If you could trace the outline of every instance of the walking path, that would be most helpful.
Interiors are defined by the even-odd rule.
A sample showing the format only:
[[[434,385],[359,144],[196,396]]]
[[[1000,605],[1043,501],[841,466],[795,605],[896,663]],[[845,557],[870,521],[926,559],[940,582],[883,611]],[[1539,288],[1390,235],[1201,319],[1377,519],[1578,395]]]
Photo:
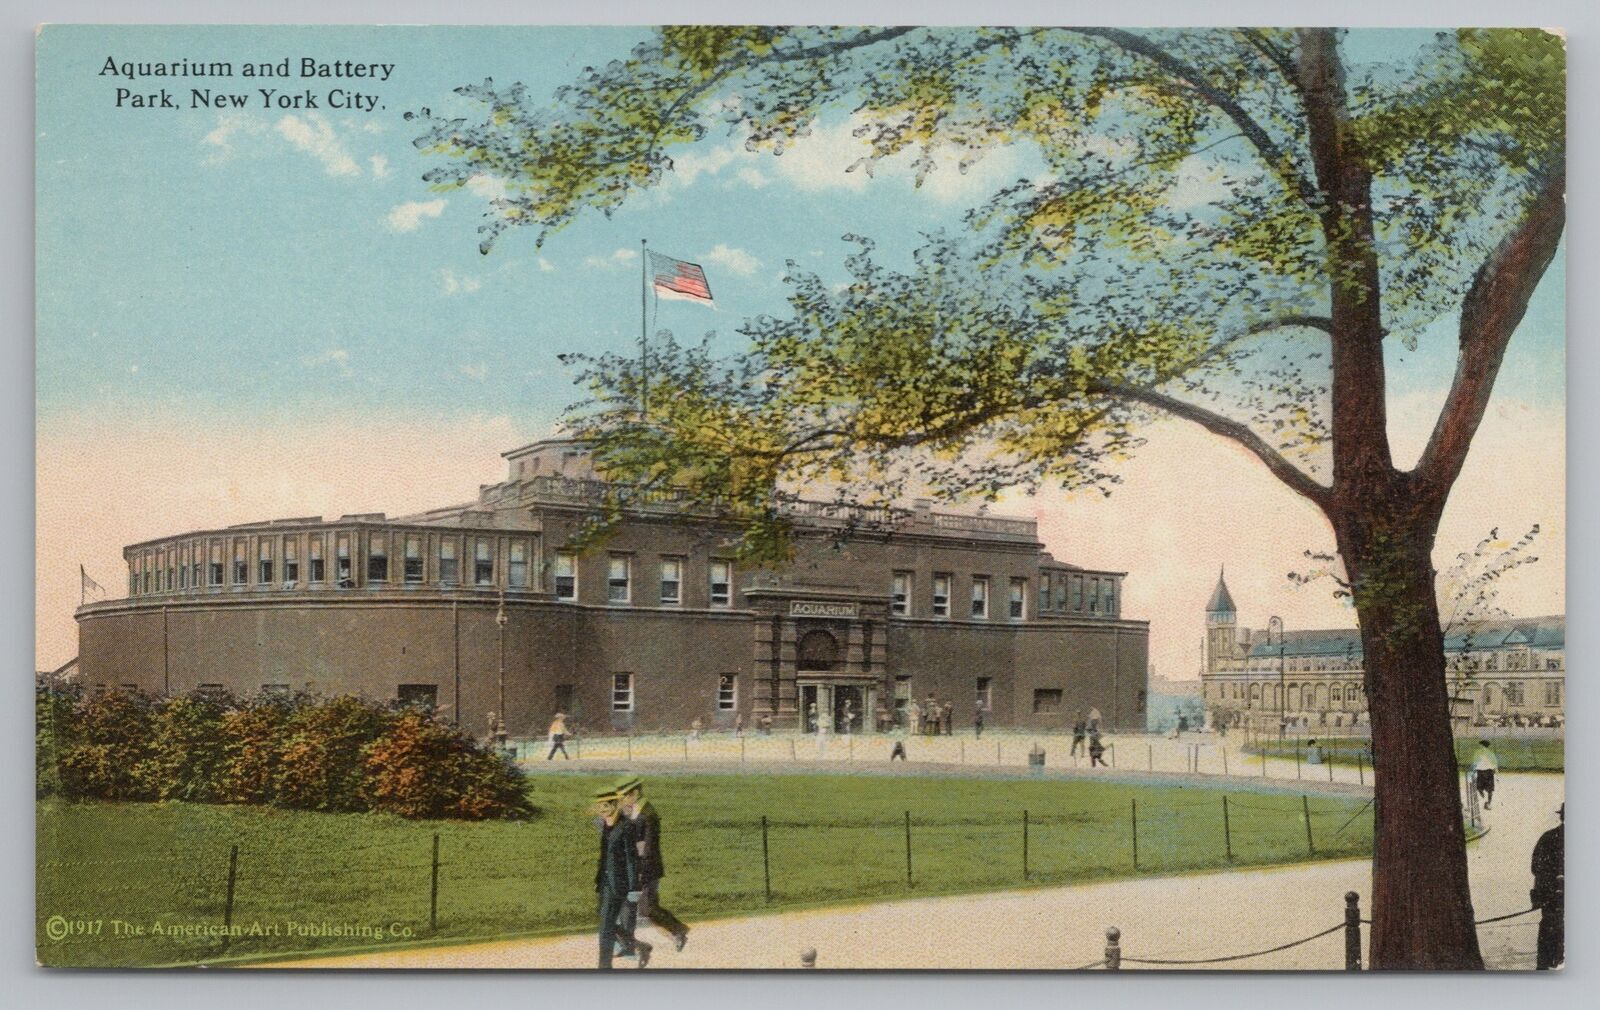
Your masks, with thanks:
[[[815,948],[820,969],[1059,969],[1088,965],[1104,958],[1105,926],[1120,927],[1124,957],[1156,959],[1206,958],[1267,949],[1342,923],[1344,892],[1357,891],[1365,916],[1370,910],[1370,864],[1365,859],[1302,866],[1140,879],[1022,891],[923,899],[725,919],[694,924],[690,943],[680,954],[659,943],[651,968],[795,968],[802,950]],[[1563,779],[1560,775],[1503,773],[1494,808],[1483,815],[1490,832],[1469,848],[1469,862],[1478,919],[1526,909],[1531,849],[1540,832],[1556,823],[1555,809],[1563,800]],[[520,968],[593,968],[597,938],[590,934],[372,953],[296,962],[295,967]],[[1329,970],[1343,968],[1343,931],[1288,950],[1214,967],[1261,970]],[[1532,968],[1537,914],[1480,929],[1485,961],[1497,969]],[[670,876],[664,897],[671,899]]]

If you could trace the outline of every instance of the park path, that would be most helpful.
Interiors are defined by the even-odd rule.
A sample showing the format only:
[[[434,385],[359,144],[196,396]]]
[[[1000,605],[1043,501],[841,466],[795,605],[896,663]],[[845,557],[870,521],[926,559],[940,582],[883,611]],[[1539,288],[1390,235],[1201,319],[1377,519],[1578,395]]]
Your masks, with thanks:
[[[1105,926],[1121,928],[1124,958],[1181,959],[1213,957],[1264,949],[1307,936],[1342,922],[1344,893],[1360,893],[1364,915],[1370,906],[1370,866],[1368,860],[1345,860],[1300,866],[1138,879],[977,895],[916,899],[707,921],[694,925],[690,944],[679,954],[660,943],[650,968],[795,968],[802,950],[815,948],[820,969],[1060,969],[1087,965],[1103,959]],[[1494,808],[1483,815],[1489,833],[1470,847],[1469,862],[1478,919],[1526,909],[1531,847],[1541,831],[1554,825],[1564,786],[1560,775],[1504,773]],[[595,936],[587,934],[329,957],[277,966],[336,968],[592,968],[595,962]],[[1331,970],[1343,967],[1343,932],[1339,931],[1289,950],[1213,967],[1266,970]],[[1486,962],[1496,969],[1532,968],[1536,914],[1484,927],[1480,932]]]

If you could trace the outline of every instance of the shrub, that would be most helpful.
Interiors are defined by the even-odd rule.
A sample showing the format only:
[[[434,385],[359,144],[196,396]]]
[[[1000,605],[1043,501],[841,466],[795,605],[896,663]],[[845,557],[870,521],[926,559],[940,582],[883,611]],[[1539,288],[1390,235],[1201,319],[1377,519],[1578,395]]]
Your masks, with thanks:
[[[395,717],[389,710],[353,696],[341,696],[319,701],[309,700],[294,709],[284,728],[279,751],[275,782],[275,804],[289,808],[328,811],[359,811],[368,809],[364,787],[364,749],[384,732]]]
[[[87,698],[77,708],[72,729],[73,743],[60,751],[61,792],[70,798],[96,798],[110,800],[154,800],[158,793],[145,765],[153,757],[157,703],[149,696],[136,691],[114,691]]]
[[[366,748],[367,793],[372,809],[409,818],[438,818],[485,819],[526,815],[528,808],[517,770],[499,755],[482,750],[472,739],[413,710],[400,713],[383,736]]]
[[[61,759],[66,750],[70,749],[76,741],[77,711],[80,695],[76,688],[61,688],[39,685],[36,689],[36,793],[38,799],[59,794],[61,790]]]
[[[219,802],[225,798],[225,777],[228,755],[222,726],[225,714],[233,705],[232,698],[210,694],[194,694],[167,699],[155,712],[155,731],[152,753],[136,771],[156,793],[159,799],[198,802]]]
[[[220,801],[232,803],[269,804],[274,801],[281,762],[282,739],[293,709],[294,701],[282,696],[261,696],[245,700],[223,714],[219,731],[224,743],[224,757]]]

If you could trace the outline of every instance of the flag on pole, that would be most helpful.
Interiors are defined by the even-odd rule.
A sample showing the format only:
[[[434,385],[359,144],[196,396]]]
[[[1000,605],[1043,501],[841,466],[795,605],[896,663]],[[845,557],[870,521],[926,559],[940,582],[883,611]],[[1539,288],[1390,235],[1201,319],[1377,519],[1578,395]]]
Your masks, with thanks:
[[[88,601],[92,594],[96,600],[102,600],[106,598],[106,590],[86,574],[84,566],[80,563],[80,604]]]
[[[658,297],[697,302],[710,305],[714,303],[704,271],[699,265],[675,259],[650,251],[649,255],[653,290]]]

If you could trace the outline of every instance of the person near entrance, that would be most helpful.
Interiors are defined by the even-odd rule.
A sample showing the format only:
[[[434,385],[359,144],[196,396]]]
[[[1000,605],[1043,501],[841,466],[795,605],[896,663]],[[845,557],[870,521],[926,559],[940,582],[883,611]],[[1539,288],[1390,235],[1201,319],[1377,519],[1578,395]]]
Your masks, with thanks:
[[[1072,742],[1069,755],[1075,757],[1084,745],[1087,733],[1087,725],[1083,713],[1080,709],[1076,715],[1072,730]]]
[[[945,736],[953,736],[954,704],[950,701],[946,701],[943,706],[943,730]]]
[[[974,729],[976,738],[981,739],[985,721],[985,715],[986,709],[982,698],[980,696],[976,702],[974,712]]]
[[[920,706],[913,698],[907,708],[907,730],[909,734],[914,736],[921,731],[921,722],[922,712]]]
[[[1561,823],[1541,835],[1532,852],[1531,868],[1535,882],[1530,894],[1531,904],[1542,911],[1537,939],[1536,970],[1550,970],[1564,963],[1564,803],[1557,809]]]
[[[550,744],[550,749],[547,755],[547,760],[552,760],[558,749],[566,760],[571,759],[564,745],[564,741],[568,731],[565,721],[565,713],[558,711],[554,716],[548,732]]]
[[[622,816],[620,798],[613,787],[608,787],[596,793],[594,797],[599,829],[599,858],[595,878],[599,917],[598,966],[599,970],[611,970],[614,955],[638,956],[641,969],[647,965],[652,946],[636,942],[625,926],[625,911],[630,899],[636,900],[639,885],[638,860],[633,828]]]
[[[1479,748],[1472,766],[1474,789],[1485,798],[1484,809],[1491,809],[1498,763],[1497,757],[1488,738],[1479,741]]]
[[[641,923],[667,936],[677,951],[681,951],[687,943],[689,928],[659,902],[659,885],[665,871],[661,851],[661,828],[659,815],[653,806],[642,797],[642,781],[636,777],[626,777],[616,785],[623,815],[630,823],[637,856],[638,872],[637,900],[629,903],[624,910],[624,931],[639,944],[638,931]]]

